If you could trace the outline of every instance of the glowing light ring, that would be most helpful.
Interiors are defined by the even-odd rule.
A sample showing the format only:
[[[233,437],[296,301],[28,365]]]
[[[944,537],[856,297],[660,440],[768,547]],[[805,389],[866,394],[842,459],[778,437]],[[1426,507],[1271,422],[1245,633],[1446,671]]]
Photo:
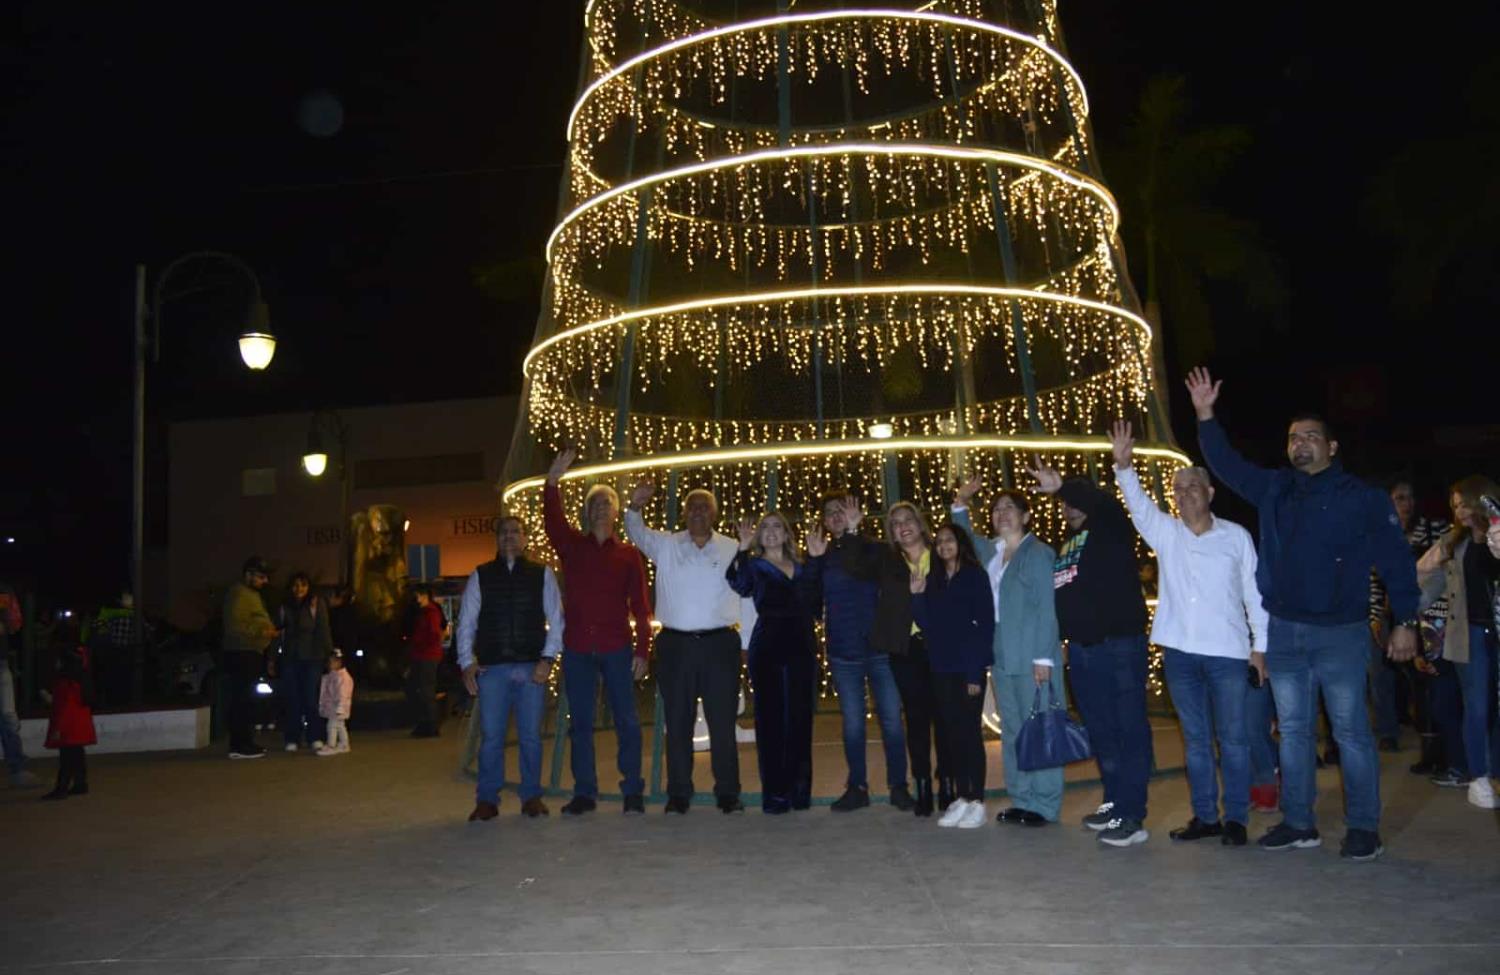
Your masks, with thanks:
[[[1065,451],[1084,453],[1110,453],[1113,445],[1106,439],[971,437],[938,438],[934,437],[826,443],[783,444],[756,448],[735,448],[679,454],[661,454],[572,468],[562,475],[562,480],[572,480],[661,468],[706,466],[738,461],[899,451],[939,451],[972,449],[1020,450],[1034,452]],[[1173,448],[1162,446],[1137,445],[1134,450],[1137,455],[1174,461],[1184,466],[1191,466],[1190,458]],[[546,476],[533,476],[513,482],[503,489],[502,501],[506,503],[518,492],[543,486]]]
[[[594,208],[614,199],[653,185],[724,169],[733,169],[765,162],[844,155],[881,155],[925,158],[932,157],[1004,164],[1049,175],[1095,197],[1110,213],[1109,233],[1112,237],[1119,230],[1120,214],[1116,202],[1104,186],[1086,175],[1060,165],[1025,154],[1001,150],[911,143],[836,143],[774,149],[707,161],[649,175],[614,187],[578,205],[559,222],[549,237],[545,250],[546,259],[550,265],[557,239],[578,218]]]
[[[1045,40],[1007,27],[953,15],[933,12],[882,8],[866,8],[801,14],[790,14],[733,24],[676,39],[628,59],[594,80],[582,92],[570,113],[566,129],[568,142],[573,142],[575,122],[584,105],[599,88],[638,66],[679,49],[738,33],[840,20],[901,20],[932,23],[996,35],[1031,46],[1052,60],[1069,75],[1080,100],[1082,120],[1089,116],[1087,94],[1081,78],[1071,64]]]
[[[541,353],[556,343],[594,330],[632,322],[651,317],[744,304],[772,304],[806,299],[898,295],[926,295],[941,296],[960,295],[1042,301],[1073,305],[1127,320],[1140,328],[1144,348],[1148,347],[1152,336],[1151,326],[1143,318],[1120,306],[1059,293],[1038,291],[1022,288],[951,284],[908,284],[795,289],[786,291],[728,295],[634,310],[574,327],[552,335],[533,346],[523,361],[523,375],[531,379],[531,363]]]

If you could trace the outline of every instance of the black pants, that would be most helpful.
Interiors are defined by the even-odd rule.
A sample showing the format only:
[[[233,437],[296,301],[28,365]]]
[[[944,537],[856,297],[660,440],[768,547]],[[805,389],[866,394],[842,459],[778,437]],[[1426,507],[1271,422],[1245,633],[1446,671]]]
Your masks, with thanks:
[[[223,677],[225,681],[228,712],[229,750],[233,752],[251,751],[257,747],[254,733],[255,687],[262,675],[263,657],[259,652],[225,652],[223,659]]]
[[[749,671],[755,698],[755,723],[757,754],[762,784],[762,808],[769,811],[809,808],[811,795],[813,704],[817,660],[810,654],[781,654],[768,652],[752,655]]]
[[[1433,662],[1436,672],[1429,682],[1429,714],[1433,733],[1439,736],[1446,765],[1450,768],[1468,775],[1468,765],[1463,735],[1463,722],[1464,710],[1460,682],[1455,663],[1440,659]]]
[[[738,797],[740,792],[739,761],[735,719],[739,688],[740,654],[739,635],[728,627],[698,635],[663,628],[656,641],[656,666],[665,717],[668,796],[675,798],[690,798],[693,793],[693,737],[697,701],[701,696],[710,737],[711,765],[715,781],[714,793],[717,798]]]
[[[940,764],[954,783],[956,796],[965,800],[979,801],[983,799],[986,775],[986,759],[982,737],[981,718],[984,694],[971,695],[967,694],[967,677],[956,674],[933,674],[932,685],[937,703],[936,707],[938,726],[943,731],[939,736]]]
[[[937,737],[939,778],[951,778],[953,774],[943,761],[945,728],[934,720],[935,701],[933,680],[924,641],[921,635],[912,635],[907,655],[890,654],[890,663],[901,700],[906,722],[906,739],[912,775],[915,780],[929,780],[933,777],[932,754],[934,731]]]
[[[418,730],[436,732],[438,724],[436,696],[436,678],[439,660],[411,660],[405,690],[413,718],[414,727]]]
[[[59,750],[59,764],[55,788],[59,791],[87,786],[85,751],[84,746],[61,746]]]

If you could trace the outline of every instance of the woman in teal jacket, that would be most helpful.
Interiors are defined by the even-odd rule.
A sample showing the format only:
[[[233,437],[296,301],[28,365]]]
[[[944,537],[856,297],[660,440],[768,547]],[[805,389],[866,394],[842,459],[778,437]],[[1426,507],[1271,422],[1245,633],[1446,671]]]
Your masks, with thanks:
[[[969,534],[989,578],[996,611],[992,683],[1001,720],[1004,777],[1011,806],[1000,813],[997,820],[1039,827],[1059,819],[1063,788],[1062,767],[1025,772],[1018,768],[1015,742],[1021,726],[1029,715],[1038,690],[1047,704],[1048,684],[1057,701],[1065,703],[1059,632],[1054,605],[1053,570],[1056,552],[1027,531],[1032,516],[1025,494],[1009,489],[998,492],[989,510],[994,540],[975,532],[967,507],[981,484],[973,478],[958,489],[953,510],[953,522]]]

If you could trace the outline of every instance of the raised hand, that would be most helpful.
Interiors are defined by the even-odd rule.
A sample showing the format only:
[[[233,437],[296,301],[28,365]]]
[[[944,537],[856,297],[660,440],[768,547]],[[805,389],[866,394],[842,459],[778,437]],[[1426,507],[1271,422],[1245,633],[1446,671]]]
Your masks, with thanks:
[[[1185,381],[1198,419],[1203,420],[1213,419],[1214,408],[1223,381],[1214,381],[1206,367],[1197,367],[1190,371]]]
[[[546,478],[548,484],[557,485],[562,475],[568,470],[577,458],[578,452],[576,448],[569,446],[560,451],[556,456],[550,466]]]
[[[756,523],[748,517],[741,517],[737,523],[737,530],[740,551],[748,551],[755,542],[757,531]]]
[[[864,513],[858,499],[852,494],[845,497],[843,504],[843,510],[845,518],[845,531],[852,534],[857,531],[864,518]]]
[[[818,528],[814,528],[807,533],[806,540],[806,548],[808,555],[815,558],[825,555],[828,547],[828,538]]]
[[[1134,441],[1132,435],[1132,426],[1127,420],[1117,420],[1111,425],[1110,436],[1115,469],[1120,470],[1129,469],[1132,465]]]
[[[910,592],[913,594],[919,594],[925,592],[927,581],[925,574],[918,572],[912,572],[909,581]]]
[[[955,491],[955,504],[964,507],[968,507],[975,496],[982,486],[982,480],[977,475],[967,479],[958,485]]]
[[[639,509],[646,504],[655,493],[656,487],[654,483],[648,479],[643,479],[632,489],[629,500],[629,507]]]
[[[1045,494],[1054,494],[1061,488],[1063,480],[1060,474],[1053,469],[1045,466],[1037,461],[1036,466],[1027,469],[1027,473],[1037,481],[1038,490]]]

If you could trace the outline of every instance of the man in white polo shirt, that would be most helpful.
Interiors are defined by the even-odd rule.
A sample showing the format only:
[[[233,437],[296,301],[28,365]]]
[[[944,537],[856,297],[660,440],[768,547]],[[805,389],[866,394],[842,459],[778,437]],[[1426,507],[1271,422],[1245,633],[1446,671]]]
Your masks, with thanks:
[[[710,751],[716,801],[722,813],[742,812],[736,727],[741,656],[740,639],[734,628],[740,621],[740,599],[727,584],[726,571],[738,552],[738,542],[713,530],[717,514],[716,498],[706,489],[691,490],[682,502],[687,529],[672,534],[647,528],[640,510],[655,492],[655,484],[643,481],[633,489],[623,521],[630,541],[655,564],[656,617],[663,627],[656,639],[656,667],[665,713],[668,798],[664,812],[686,814],[693,795],[693,732],[700,695],[710,736]]]
[[[1268,618],[1255,580],[1257,557],[1250,535],[1242,526],[1213,517],[1210,506],[1214,491],[1207,471],[1197,466],[1177,471],[1172,484],[1173,496],[1179,519],[1163,513],[1144,491],[1132,467],[1133,443],[1130,423],[1117,420],[1111,432],[1116,478],[1137,531],[1156,554],[1159,572],[1159,601],[1152,624],[1151,641],[1163,648],[1165,675],[1184,738],[1193,817],[1187,825],[1169,832],[1171,839],[1184,842],[1220,835],[1223,845],[1242,846],[1246,843],[1250,781],[1250,762],[1245,706],[1249,685],[1248,664],[1264,682]],[[1219,793],[1214,754],[1216,736],[1223,780],[1223,823],[1219,814]]]

